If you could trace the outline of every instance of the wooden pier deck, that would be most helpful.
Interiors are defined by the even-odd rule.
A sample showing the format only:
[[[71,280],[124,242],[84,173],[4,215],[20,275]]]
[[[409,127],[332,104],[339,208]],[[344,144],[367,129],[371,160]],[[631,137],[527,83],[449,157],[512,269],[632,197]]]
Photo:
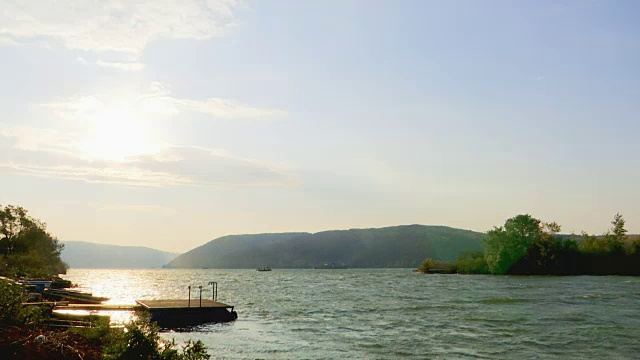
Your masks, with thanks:
[[[136,303],[148,310],[167,309],[176,309],[199,308],[217,308],[232,309],[235,307],[223,303],[207,299],[192,299],[190,302],[185,299],[170,299],[168,300],[136,300]]]
[[[53,310],[78,310],[94,312],[105,311],[133,311],[142,310],[148,312],[152,321],[157,322],[160,327],[166,329],[181,328],[185,328],[196,325],[214,322],[228,322],[236,320],[238,316],[234,310],[234,306],[208,299],[198,299],[138,300],[136,300],[137,305],[129,304],[70,304],[65,302],[37,303],[39,305],[44,304],[52,306]]]
[[[150,313],[151,321],[156,321],[161,328],[183,328],[196,325],[213,322],[227,322],[237,320],[237,313],[233,310],[234,306],[207,299],[191,299],[190,301],[186,299],[172,299],[170,300],[135,300],[138,304]]]

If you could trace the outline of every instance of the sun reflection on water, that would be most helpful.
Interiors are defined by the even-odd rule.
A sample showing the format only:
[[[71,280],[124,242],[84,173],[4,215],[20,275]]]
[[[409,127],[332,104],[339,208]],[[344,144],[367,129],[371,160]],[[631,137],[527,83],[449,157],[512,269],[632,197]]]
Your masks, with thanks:
[[[75,271],[71,274],[63,277],[74,282],[77,290],[91,293],[95,296],[110,298],[102,304],[111,305],[136,305],[136,300],[143,299],[157,299],[162,298],[162,291],[158,287],[159,283],[153,280],[147,275],[145,270],[122,270],[101,270],[99,279],[95,277],[95,272],[91,271]],[[121,326],[136,319],[135,311],[118,310],[116,311],[102,310],[98,311],[76,310],[58,310],[59,313],[73,315],[102,315],[109,316],[111,325]]]

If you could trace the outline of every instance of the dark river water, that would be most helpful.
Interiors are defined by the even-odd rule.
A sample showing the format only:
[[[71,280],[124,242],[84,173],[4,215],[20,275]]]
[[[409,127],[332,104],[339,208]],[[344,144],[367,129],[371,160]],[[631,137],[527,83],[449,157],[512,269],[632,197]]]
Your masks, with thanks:
[[[187,298],[187,287],[204,286],[203,297],[208,299],[212,294],[207,282],[219,282],[218,300],[236,306],[239,317],[234,323],[202,325],[191,332],[167,332],[162,335],[180,342],[191,339],[204,341],[214,359],[400,359],[502,358],[623,359],[640,358],[640,277],[590,277],[537,277],[430,275],[413,274],[409,269],[290,270],[275,269],[271,272],[258,272],[254,270],[118,270],[70,269],[67,278],[98,295],[112,297],[111,303],[132,303],[136,299]]]

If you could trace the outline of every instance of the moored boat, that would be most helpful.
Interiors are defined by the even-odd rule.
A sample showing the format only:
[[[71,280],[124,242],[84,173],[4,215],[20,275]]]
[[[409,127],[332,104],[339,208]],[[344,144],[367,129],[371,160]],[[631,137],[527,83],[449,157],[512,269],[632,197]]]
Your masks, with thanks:
[[[69,301],[70,303],[83,304],[99,304],[105,301],[110,299],[106,297],[101,297],[95,296],[91,293],[86,293],[78,291],[72,290],[68,290],[48,289],[43,292],[43,296],[51,300],[56,301]]]

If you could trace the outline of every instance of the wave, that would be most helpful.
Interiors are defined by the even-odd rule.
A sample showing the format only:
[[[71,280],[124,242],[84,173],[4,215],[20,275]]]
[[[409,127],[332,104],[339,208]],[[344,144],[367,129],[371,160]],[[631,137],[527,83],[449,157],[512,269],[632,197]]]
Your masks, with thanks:
[[[508,298],[498,298],[495,297],[491,298],[483,299],[481,302],[485,304],[501,304],[518,303],[526,302],[530,301],[526,299]]]

